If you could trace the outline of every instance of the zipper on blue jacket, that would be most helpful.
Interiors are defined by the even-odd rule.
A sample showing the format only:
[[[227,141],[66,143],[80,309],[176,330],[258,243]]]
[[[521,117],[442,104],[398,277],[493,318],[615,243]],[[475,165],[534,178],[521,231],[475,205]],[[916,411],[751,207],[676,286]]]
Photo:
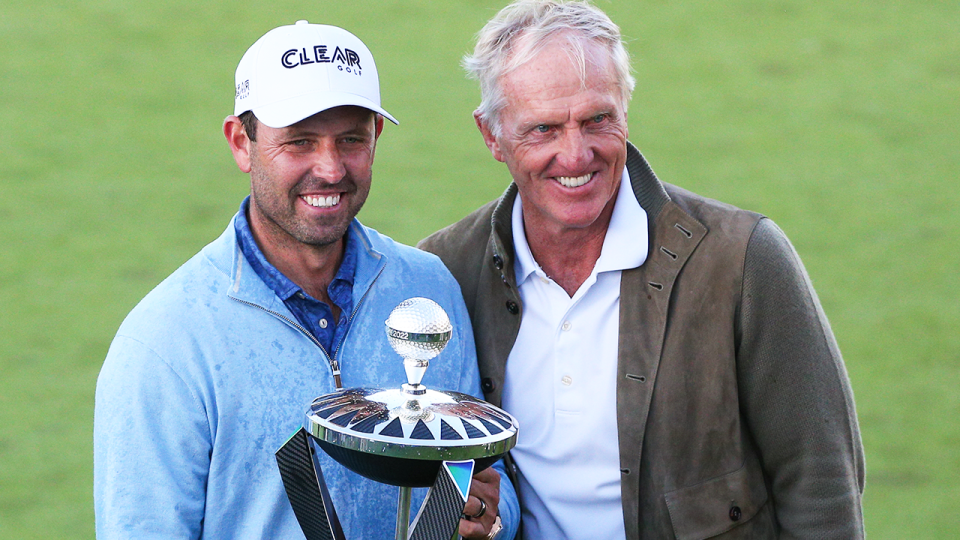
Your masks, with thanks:
[[[332,357],[319,341],[312,333],[297,322],[282,314],[268,309],[264,307],[254,303],[234,297],[230,297],[242,303],[256,308],[272,315],[286,322],[300,331],[310,339],[322,352],[328,360],[333,376],[336,389],[339,390],[343,388],[342,383],[340,366],[337,357],[340,347],[344,341],[354,318],[363,302],[386,267],[385,263],[380,269],[368,288],[356,303],[348,319],[348,328],[335,347]]]
[[[280,313],[273,311],[254,303],[234,297],[230,297],[235,300],[242,303],[256,308],[272,315],[284,321],[299,330],[309,338],[322,352],[327,358],[331,368],[335,384],[337,390],[342,389],[341,374],[339,367],[339,363],[333,359],[316,337],[301,325],[297,322]]]

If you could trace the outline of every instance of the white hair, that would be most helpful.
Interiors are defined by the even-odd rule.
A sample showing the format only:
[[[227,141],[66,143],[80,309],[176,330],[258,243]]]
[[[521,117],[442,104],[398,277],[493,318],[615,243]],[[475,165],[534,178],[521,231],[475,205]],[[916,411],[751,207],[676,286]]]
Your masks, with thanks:
[[[586,1],[540,0],[517,0],[504,8],[480,30],[473,54],[464,56],[462,64],[470,76],[480,82],[481,102],[476,111],[480,119],[489,126],[494,136],[499,137],[501,133],[500,113],[507,102],[500,85],[502,77],[531,60],[553,39],[565,39],[570,47],[567,52],[581,69],[581,82],[586,83],[587,54],[585,45],[596,44],[608,53],[613,65],[624,111],[626,111],[635,83],[630,66],[630,58],[622,41],[619,28],[603,11]]]

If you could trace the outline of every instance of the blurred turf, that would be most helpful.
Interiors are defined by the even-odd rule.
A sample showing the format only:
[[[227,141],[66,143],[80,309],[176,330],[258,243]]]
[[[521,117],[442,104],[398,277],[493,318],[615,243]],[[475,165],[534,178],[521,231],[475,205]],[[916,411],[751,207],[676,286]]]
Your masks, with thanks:
[[[379,145],[373,193],[360,219],[409,244],[498,195],[508,182],[505,169],[490,158],[471,119],[480,94],[457,65],[476,32],[504,2],[487,0],[310,2],[58,1],[0,3],[0,183],[0,235],[7,240],[0,263],[0,539],[92,538],[92,441],[93,390],[103,356],[122,317],[156,283],[223,230],[247,189],[245,177],[236,170],[219,129],[232,109],[234,67],[247,46],[268,29],[302,18],[346,27],[363,38],[378,59],[384,104],[402,123],[387,127]],[[866,522],[870,538],[945,538],[960,535],[960,235],[957,184],[960,159],[960,9],[942,0],[835,3],[826,1],[600,2],[627,36],[639,81],[630,109],[632,137],[664,180],[766,214],[788,232],[811,273],[844,353],[856,396],[867,457]]]

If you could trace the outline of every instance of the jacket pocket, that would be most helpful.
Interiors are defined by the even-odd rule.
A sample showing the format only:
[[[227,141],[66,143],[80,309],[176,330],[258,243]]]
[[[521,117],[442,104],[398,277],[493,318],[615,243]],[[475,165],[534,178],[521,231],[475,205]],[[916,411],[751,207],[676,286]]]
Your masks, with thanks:
[[[761,509],[768,499],[767,491],[759,465],[750,463],[731,473],[707,481],[670,492],[664,495],[674,533],[678,540],[700,540],[719,535],[748,521]]]

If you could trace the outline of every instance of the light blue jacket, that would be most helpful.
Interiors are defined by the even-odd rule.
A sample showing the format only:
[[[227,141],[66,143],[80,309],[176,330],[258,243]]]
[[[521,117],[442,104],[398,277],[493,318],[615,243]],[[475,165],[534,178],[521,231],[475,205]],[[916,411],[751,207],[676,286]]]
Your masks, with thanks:
[[[225,232],[150,292],[125,319],[113,341],[97,382],[94,430],[94,488],[97,536],[102,540],[123,538],[292,539],[304,538],[285,494],[274,453],[303,423],[305,409],[314,398],[335,390],[329,359],[306,333],[294,326],[295,317],[255,273],[239,250],[232,222]],[[472,331],[458,285],[437,257],[395,242],[354,220],[348,232],[360,248],[353,292],[355,306],[350,329],[335,356],[340,363],[344,387],[396,388],[406,380],[401,359],[388,345],[384,323],[397,303],[420,295],[437,301],[449,315],[455,334],[444,351],[431,362],[423,383],[429,387],[481,396]],[[322,469],[348,540],[394,539],[399,488],[368,481],[323,456]],[[512,538],[520,515],[515,493],[498,462],[502,479],[500,510],[506,530],[498,538]],[[414,490],[414,516],[426,490]]]

